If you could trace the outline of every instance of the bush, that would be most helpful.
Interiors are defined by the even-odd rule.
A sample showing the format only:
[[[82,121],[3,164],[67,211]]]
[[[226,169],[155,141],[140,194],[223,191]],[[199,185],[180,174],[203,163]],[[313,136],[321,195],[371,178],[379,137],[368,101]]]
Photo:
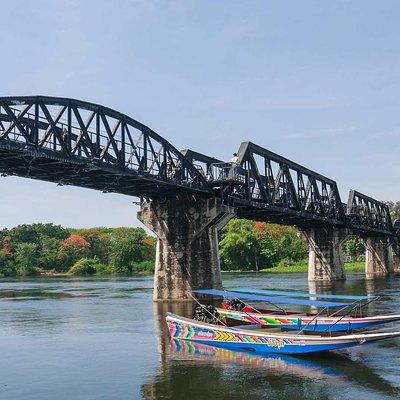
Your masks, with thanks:
[[[140,274],[147,273],[153,273],[154,271],[155,264],[153,261],[147,260],[145,260],[138,263],[134,263],[133,266],[132,271],[135,273],[142,273]]]
[[[82,258],[76,262],[75,263],[69,270],[68,273],[72,275],[77,275],[81,276],[86,275],[92,275],[96,273],[96,265],[98,265],[98,260],[94,259]]]
[[[285,259],[280,260],[276,267],[281,268],[288,268],[298,264],[298,262],[294,261],[293,260],[288,258],[283,258]]]
[[[281,260],[276,266],[269,268],[268,268],[261,270],[261,272],[274,273],[306,273],[308,270],[308,261],[306,260],[299,261],[295,261],[286,258],[286,259]]]
[[[98,262],[100,263],[95,264],[96,274],[97,275],[115,275],[116,273],[115,268],[111,265],[105,264]]]

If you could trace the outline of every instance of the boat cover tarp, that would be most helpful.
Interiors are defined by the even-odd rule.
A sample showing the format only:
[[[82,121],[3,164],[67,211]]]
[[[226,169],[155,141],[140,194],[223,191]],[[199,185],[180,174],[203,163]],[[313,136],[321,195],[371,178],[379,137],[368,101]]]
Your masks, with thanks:
[[[333,302],[321,301],[317,300],[295,299],[287,297],[275,296],[270,296],[231,291],[212,289],[203,289],[199,290],[193,290],[194,293],[205,294],[217,296],[222,296],[226,298],[241,298],[249,300],[269,302],[270,303],[275,303],[297,305],[302,305],[318,307],[322,308],[341,307],[347,306],[353,303]]]
[[[314,294],[302,292],[291,291],[269,290],[249,288],[235,288],[234,291],[248,293],[264,295],[271,295],[291,297],[300,297],[317,298],[351,300],[369,300],[375,297],[373,296],[363,296],[341,295],[326,294],[322,293]]]

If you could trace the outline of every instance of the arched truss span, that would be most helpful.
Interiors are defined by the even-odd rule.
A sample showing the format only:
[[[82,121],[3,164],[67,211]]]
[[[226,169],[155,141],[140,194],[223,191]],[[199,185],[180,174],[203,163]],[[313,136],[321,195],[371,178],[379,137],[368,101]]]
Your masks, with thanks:
[[[106,107],[73,99],[38,96],[32,97],[0,97],[0,170],[9,174],[108,191],[140,196],[154,197],[177,195],[180,191],[198,193],[211,194],[211,190],[201,173],[176,149],[166,140],[146,126],[128,116]]]

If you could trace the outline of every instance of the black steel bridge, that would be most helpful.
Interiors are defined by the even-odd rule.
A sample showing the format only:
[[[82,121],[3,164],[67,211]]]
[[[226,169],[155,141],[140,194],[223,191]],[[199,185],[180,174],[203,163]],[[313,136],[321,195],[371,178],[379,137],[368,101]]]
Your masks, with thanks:
[[[241,143],[238,153],[238,162],[233,165],[190,150],[178,151],[172,144],[148,127],[124,114],[103,106],[73,99],[39,96],[26,97],[0,97],[0,173],[54,182],[60,185],[72,185],[152,199],[197,195],[207,198],[220,198],[224,204],[235,207],[238,217],[267,221],[304,228],[333,226],[346,228],[360,235],[392,237],[396,235],[387,205],[356,191],[350,191],[347,204],[343,204],[335,181],[257,145],[250,142]]]

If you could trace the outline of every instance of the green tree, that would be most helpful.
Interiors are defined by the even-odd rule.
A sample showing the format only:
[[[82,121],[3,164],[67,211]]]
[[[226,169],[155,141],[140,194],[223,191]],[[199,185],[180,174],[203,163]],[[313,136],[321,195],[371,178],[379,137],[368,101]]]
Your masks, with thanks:
[[[49,270],[56,269],[57,265],[57,255],[62,242],[59,238],[44,236],[41,240],[41,249],[40,254],[38,260],[38,268],[45,270]]]
[[[220,242],[220,251],[221,267],[224,269],[233,270],[237,269],[248,270],[256,269],[256,265],[258,265],[258,258],[260,251],[259,244],[253,230],[254,222],[242,219],[233,219],[227,224],[222,233],[222,238]]]
[[[38,251],[38,245],[34,243],[21,243],[16,246],[15,259],[16,266],[18,274],[22,276],[26,276],[33,275],[37,273]]]
[[[276,265],[284,259],[286,263],[295,263],[306,258],[308,253],[308,249],[299,232],[296,228],[262,222],[255,222],[247,220],[237,219],[232,219],[223,230],[220,242],[220,248],[221,264],[222,268],[231,270],[238,269],[252,270]]]
[[[357,236],[352,235],[347,238],[347,239],[344,245],[345,251],[348,254],[355,260],[361,255],[365,253],[365,247],[364,245]]]
[[[96,257],[103,263],[107,263],[109,259],[110,249],[110,234],[102,232],[100,229],[93,228],[91,229],[82,230],[80,233],[90,244],[90,254],[92,257]]]
[[[118,229],[111,235],[110,246],[110,263],[117,274],[132,274],[134,264],[143,261],[146,248],[143,244],[143,241],[146,236],[145,230],[137,228],[133,230],[129,229]]]
[[[50,237],[61,241],[67,238],[69,235],[68,231],[64,228],[58,225],[54,225],[50,223],[45,223],[47,224],[33,224],[32,226],[36,231],[40,238],[46,237]]]
[[[32,243],[36,245],[38,254],[37,261],[37,267],[41,269],[53,269],[57,252],[62,240],[68,236],[68,232],[63,227],[50,224],[34,224],[28,225],[24,225],[20,225],[9,230],[3,230],[1,235],[3,239],[3,250],[7,244],[7,253],[12,254],[15,252],[18,245],[24,243]]]
[[[154,260],[143,260],[143,261],[135,263],[133,263],[132,267],[132,271],[133,273],[144,274],[154,273],[155,268],[155,264]]]
[[[253,229],[260,244],[260,253],[263,261],[266,267],[271,267],[283,260],[287,262],[297,262],[302,260],[307,257],[308,251],[307,246],[303,240],[300,233],[297,228],[274,224],[270,224],[263,222],[256,222]]]
[[[25,225],[20,225],[14,228],[9,231],[10,243],[13,249],[16,249],[19,244],[24,243],[33,243],[39,246],[40,244],[40,236],[38,232],[35,224],[29,225],[23,224]]]
[[[16,274],[16,270],[15,265],[8,257],[6,253],[2,250],[0,250],[0,276],[4,277],[8,277],[13,276]]]

